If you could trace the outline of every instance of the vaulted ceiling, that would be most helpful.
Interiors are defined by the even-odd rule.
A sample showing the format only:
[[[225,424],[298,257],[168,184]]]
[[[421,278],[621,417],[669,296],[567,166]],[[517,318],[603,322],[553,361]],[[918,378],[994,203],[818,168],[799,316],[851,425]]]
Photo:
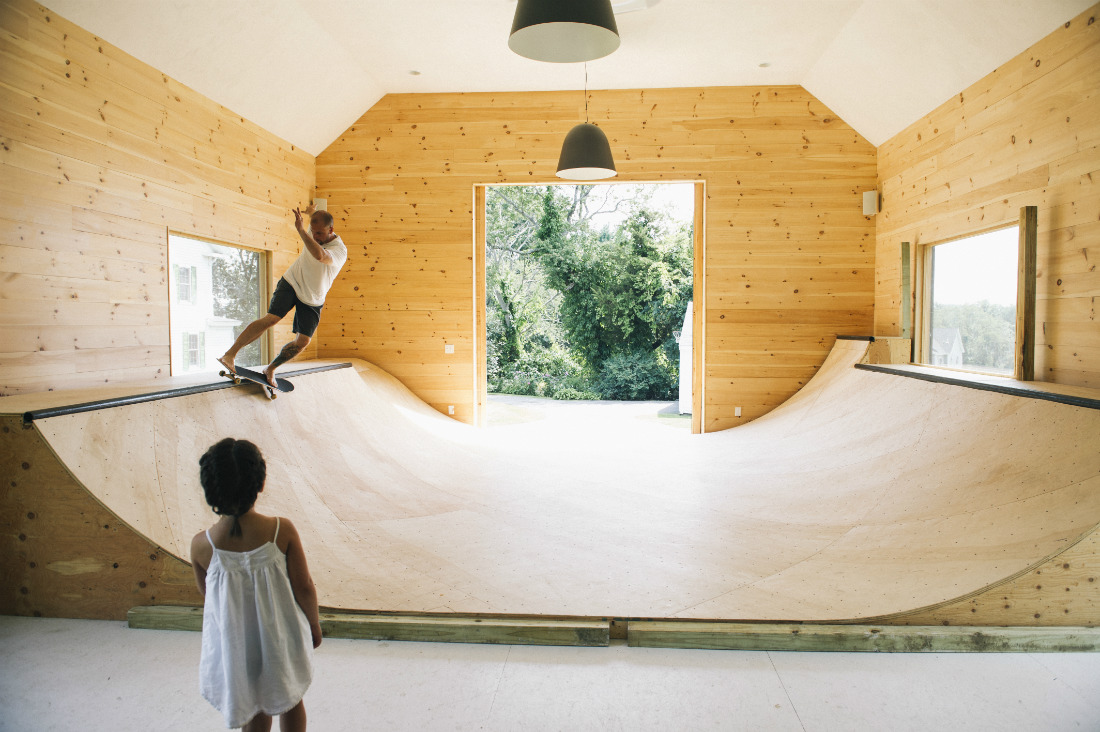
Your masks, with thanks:
[[[506,45],[517,0],[67,0],[39,0],[49,8],[145,62],[308,152],[318,154],[387,93],[562,90],[583,88],[586,72],[581,64],[543,64],[515,55]],[[614,54],[587,64],[589,89],[801,84],[876,146],[1091,6],[1095,0],[614,0],[622,45]]]

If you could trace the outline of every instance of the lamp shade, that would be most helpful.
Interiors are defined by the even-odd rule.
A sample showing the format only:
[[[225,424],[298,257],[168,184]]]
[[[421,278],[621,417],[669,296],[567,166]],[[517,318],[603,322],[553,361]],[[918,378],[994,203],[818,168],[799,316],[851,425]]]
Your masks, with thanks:
[[[572,128],[565,138],[560,156],[556,175],[561,178],[577,180],[594,180],[613,177],[617,174],[607,138],[600,128],[590,123],[581,123]]]
[[[508,44],[513,51],[522,56],[543,62],[570,63],[594,60],[610,54],[620,46],[620,40],[610,0],[519,0]]]

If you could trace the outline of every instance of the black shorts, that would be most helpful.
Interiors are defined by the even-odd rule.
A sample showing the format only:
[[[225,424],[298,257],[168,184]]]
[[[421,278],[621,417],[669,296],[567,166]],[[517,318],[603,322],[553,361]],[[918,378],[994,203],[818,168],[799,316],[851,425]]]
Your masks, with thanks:
[[[268,312],[282,318],[293,308],[295,312],[293,323],[293,332],[312,338],[318,326],[323,306],[315,306],[304,303],[298,297],[292,286],[285,279],[280,278],[270,301]]]

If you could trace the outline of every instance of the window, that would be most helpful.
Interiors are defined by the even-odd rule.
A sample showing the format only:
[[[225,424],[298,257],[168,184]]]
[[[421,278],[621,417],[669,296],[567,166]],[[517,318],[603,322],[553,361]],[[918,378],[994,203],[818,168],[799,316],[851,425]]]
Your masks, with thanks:
[[[926,281],[920,360],[925,364],[978,372],[1008,375],[1013,374],[1015,354],[1019,227],[1013,226],[983,234],[928,246],[925,250],[924,263]]]
[[[171,366],[173,374],[218,370],[220,366],[215,357],[225,352],[247,324],[261,316],[266,309],[266,259],[258,252],[172,234],[169,238],[169,256],[171,275],[169,279]],[[255,366],[265,362],[268,356],[267,338],[263,337],[239,353],[237,363],[244,366]]]
[[[182,342],[182,352],[183,370],[203,370],[205,363],[204,345],[205,333],[183,333]]]
[[[197,289],[197,267],[189,267],[176,265],[173,268],[177,285],[177,302],[195,304],[195,297]]]

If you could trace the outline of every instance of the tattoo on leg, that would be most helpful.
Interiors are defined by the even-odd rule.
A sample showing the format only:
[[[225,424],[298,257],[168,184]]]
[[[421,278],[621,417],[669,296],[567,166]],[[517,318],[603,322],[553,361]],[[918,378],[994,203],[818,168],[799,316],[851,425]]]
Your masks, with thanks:
[[[292,359],[303,349],[294,342],[290,342],[285,345],[275,359],[271,363],[270,368],[273,370],[284,363]]]

